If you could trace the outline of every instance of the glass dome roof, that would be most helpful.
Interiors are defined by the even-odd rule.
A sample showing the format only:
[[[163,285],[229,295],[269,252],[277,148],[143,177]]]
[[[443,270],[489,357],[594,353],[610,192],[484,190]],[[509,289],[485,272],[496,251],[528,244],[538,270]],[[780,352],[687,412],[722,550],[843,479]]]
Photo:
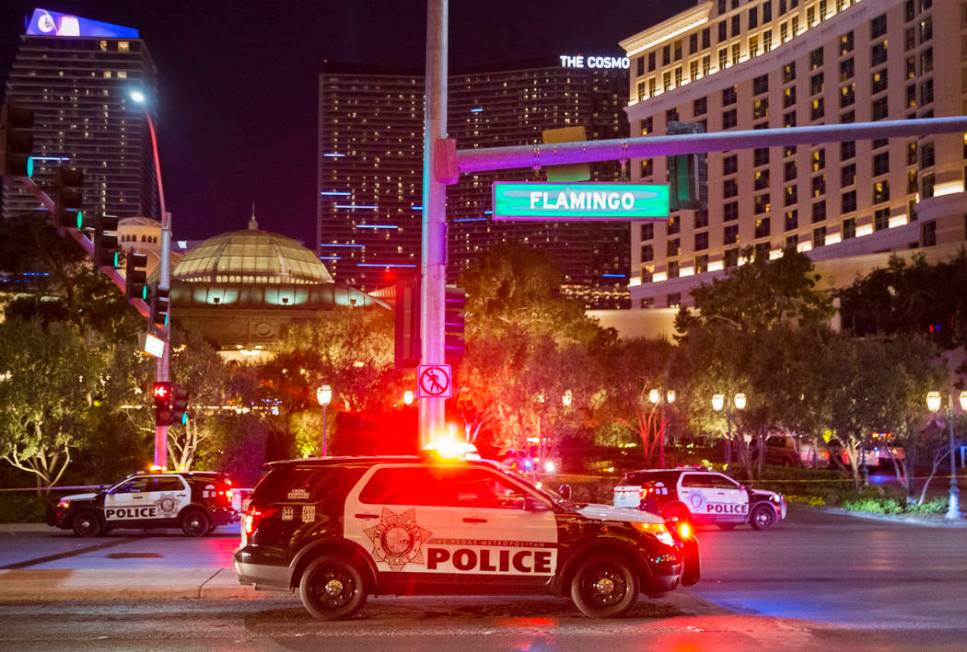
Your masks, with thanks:
[[[333,283],[333,279],[326,268],[312,252],[293,239],[277,234],[258,230],[254,218],[248,229],[218,235],[210,238],[197,247],[187,252],[172,272],[173,279],[188,283],[295,284],[318,284]]]

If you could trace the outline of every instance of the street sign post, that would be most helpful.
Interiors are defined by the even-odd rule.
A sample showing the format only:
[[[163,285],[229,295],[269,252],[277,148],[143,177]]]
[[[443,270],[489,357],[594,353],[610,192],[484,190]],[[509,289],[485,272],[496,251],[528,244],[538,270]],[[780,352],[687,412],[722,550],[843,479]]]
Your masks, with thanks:
[[[448,398],[452,397],[452,367],[448,364],[437,364],[435,365],[420,365],[418,371],[418,396],[421,398]]]
[[[669,215],[669,188],[667,184],[589,183],[529,183],[495,182],[493,186],[493,220],[538,221],[612,221],[654,219],[667,219]]]

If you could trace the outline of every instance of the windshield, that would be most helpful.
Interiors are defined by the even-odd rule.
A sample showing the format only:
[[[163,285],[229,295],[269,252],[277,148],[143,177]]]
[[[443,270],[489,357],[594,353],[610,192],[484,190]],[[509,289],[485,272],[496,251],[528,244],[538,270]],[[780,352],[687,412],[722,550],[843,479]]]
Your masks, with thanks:
[[[494,465],[500,470],[513,478],[517,481],[524,484],[533,491],[556,503],[560,503],[569,502],[542,482],[535,482],[532,478],[517,470],[498,463]]]

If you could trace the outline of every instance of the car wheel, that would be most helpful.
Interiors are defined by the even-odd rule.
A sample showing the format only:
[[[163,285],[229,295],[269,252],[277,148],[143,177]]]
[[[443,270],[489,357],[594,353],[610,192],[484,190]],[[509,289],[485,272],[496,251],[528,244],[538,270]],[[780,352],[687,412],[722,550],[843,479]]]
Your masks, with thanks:
[[[639,592],[638,578],[626,562],[619,557],[612,558],[601,555],[593,557],[583,562],[575,574],[571,584],[571,598],[577,608],[585,615],[592,618],[612,618],[624,615],[635,605]]]
[[[101,522],[98,516],[95,512],[88,510],[79,511],[73,518],[72,523],[72,529],[77,536],[86,538],[95,537],[100,534],[102,529]]]
[[[323,556],[310,563],[303,574],[299,583],[300,596],[307,611],[316,618],[324,620],[336,620],[349,618],[356,614],[364,605],[367,599],[365,583],[361,574],[354,564],[333,556]]]
[[[776,521],[776,514],[774,508],[766,504],[760,504],[754,508],[750,516],[750,523],[755,530],[766,530],[772,527]]]
[[[182,529],[185,535],[191,537],[197,537],[202,536],[207,533],[211,525],[209,517],[203,511],[196,509],[192,509],[184,514],[181,518],[180,523]]]

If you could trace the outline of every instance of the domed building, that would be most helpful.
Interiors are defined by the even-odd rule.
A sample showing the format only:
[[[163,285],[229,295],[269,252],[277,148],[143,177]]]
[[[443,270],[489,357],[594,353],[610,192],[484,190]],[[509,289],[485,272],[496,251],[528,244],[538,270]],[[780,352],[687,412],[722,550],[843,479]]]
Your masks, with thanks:
[[[185,253],[173,269],[170,295],[173,319],[182,326],[200,333],[218,346],[228,358],[251,358],[272,350],[273,344],[283,337],[291,325],[318,319],[321,313],[340,307],[387,307],[385,303],[357,289],[335,283],[326,268],[312,252],[295,240],[282,235],[260,230],[253,214],[248,229],[216,235]]]

